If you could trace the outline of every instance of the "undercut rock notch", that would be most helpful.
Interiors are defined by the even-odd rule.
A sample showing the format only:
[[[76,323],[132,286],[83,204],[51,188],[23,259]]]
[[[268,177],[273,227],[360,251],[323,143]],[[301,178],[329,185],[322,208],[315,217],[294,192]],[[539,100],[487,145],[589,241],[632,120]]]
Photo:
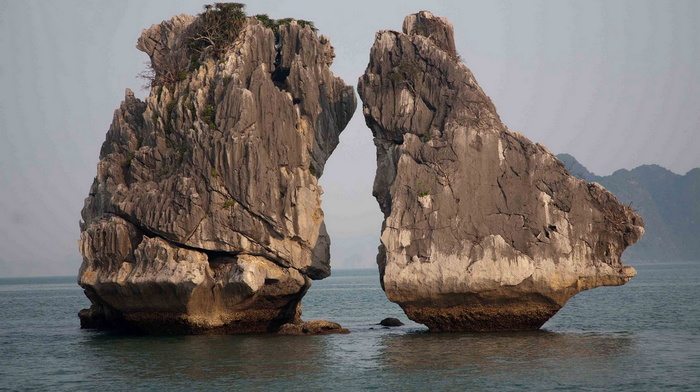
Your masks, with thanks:
[[[494,106],[456,53],[451,22],[425,11],[406,17],[402,32],[378,31],[366,72],[359,80],[358,90],[363,101],[363,112],[377,148],[377,170],[373,192],[384,215],[378,261],[382,286],[390,300],[399,304],[410,319],[428,326],[432,331],[482,331],[538,329],[578,292],[600,286],[623,285],[636,274],[634,268],[622,265],[620,257],[625,248],[635,243],[643,233],[642,219],[598,184],[575,179],[548,149],[503,126]]]
[[[153,333],[233,333],[274,331],[284,323],[300,323],[301,300],[313,280],[329,276],[329,239],[324,225],[318,180],[356,106],[353,89],[330,72],[334,54],[328,38],[293,21],[271,29],[254,17],[244,19],[236,39],[221,56],[211,51],[191,52],[191,37],[199,18],[181,14],[144,31],[136,47],[149,55],[155,75],[149,97],[141,102],[129,89],[114,118],[101,151],[95,180],[82,212],[80,247],[83,260],[78,279],[92,305],[79,313],[83,328],[124,328]]]

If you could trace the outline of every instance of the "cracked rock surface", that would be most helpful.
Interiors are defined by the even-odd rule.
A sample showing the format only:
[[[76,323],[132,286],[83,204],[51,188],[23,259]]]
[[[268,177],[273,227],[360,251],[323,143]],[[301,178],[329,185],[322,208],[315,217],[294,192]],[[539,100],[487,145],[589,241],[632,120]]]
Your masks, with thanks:
[[[82,212],[80,249],[83,259],[78,278],[93,306],[79,313],[83,327],[124,327],[150,332],[198,333],[203,332],[228,333],[272,331],[284,323],[300,322],[300,301],[313,280],[329,276],[329,239],[324,225],[318,180],[356,106],[353,88],[332,74],[333,49],[327,38],[293,22],[274,32],[254,18],[248,18],[232,47],[221,59],[202,57],[174,82],[154,86],[145,101],[138,100],[130,90],[116,113],[101,150],[96,176]],[[181,14],[143,31],[136,47],[149,55],[155,73],[164,72],[186,52],[186,31],[197,18]]]
[[[358,86],[368,127],[372,130],[377,151],[377,169],[373,192],[384,215],[378,261],[383,288],[390,300],[399,304],[411,319],[437,331],[537,330],[578,292],[600,286],[622,285],[637,274],[632,267],[622,265],[620,257],[625,248],[635,243],[643,233],[642,219],[598,184],[575,179],[548,149],[507,128],[501,121],[492,102],[480,88],[470,70],[460,60],[455,49],[452,24],[423,10],[404,19],[403,32],[378,31],[370,56],[369,65]]]

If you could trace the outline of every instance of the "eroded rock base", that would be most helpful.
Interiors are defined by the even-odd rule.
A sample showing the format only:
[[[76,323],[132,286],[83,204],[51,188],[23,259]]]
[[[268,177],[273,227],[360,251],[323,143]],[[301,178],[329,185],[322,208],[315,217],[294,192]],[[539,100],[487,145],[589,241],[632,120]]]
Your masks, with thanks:
[[[446,308],[405,306],[403,309],[409,318],[414,321],[425,325],[433,332],[472,332],[495,331],[516,331],[537,330],[561,308],[559,306],[532,302],[515,302],[515,303],[474,306],[458,306]]]
[[[86,329],[109,330],[138,334],[163,335],[231,334],[250,333],[263,333],[276,332],[281,326],[296,322],[301,322],[298,312],[286,310],[248,310],[226,315],[226,322],[220,325],[213,325],[182,314],[171,314],[160,312],[139,312],[122,315],[106,311],[99,307],[93,307],[79,311],[81,328]]]

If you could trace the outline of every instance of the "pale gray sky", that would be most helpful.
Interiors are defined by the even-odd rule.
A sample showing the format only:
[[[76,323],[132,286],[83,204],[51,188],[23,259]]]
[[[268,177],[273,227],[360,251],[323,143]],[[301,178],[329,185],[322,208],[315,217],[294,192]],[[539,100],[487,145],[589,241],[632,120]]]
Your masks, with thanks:
[[[404,15],[424,9],[451,19],[455,27],[457,49],[495,105],[506,124],[556,153],[569,152],[596,174],[608,174],[617,169],[655,162],[680,174],[700,165],[700,2],[694,1],[402,1],[248,1],[248,14],[266,13],[275,18],[290,17],[313,20],[321,33],[330,37],[337,55],[332,71],[353,86],[365,69],[375,32],[380,29],[400,29]],[[197,14],[204,3],[193,1],[1,1],[0,9],[0,277],[19,276],[76,275],[80,262],[77,246],[79,213],[95,173],[100,146],[126,88],[139,89],[143,82],[135,78],[148,58],[134,47],[141,30],[179,13]],[[338,268],[354,266],[373,267],[382,216],[370,193],[375,169],[375,151],[370,134],[359,111],[343,134],[321,180],[324,189],[323,204],[332,241],[332,266]]]

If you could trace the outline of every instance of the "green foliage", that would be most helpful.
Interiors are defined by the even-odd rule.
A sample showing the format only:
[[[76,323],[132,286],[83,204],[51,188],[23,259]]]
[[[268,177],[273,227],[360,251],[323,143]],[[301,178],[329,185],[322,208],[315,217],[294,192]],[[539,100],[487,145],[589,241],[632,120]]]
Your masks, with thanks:
[[[199,59],[201,57],[197,54],[192,54],[190,57],[188,69],[189,72],[193,72],[197,70],[201,65],[201,63]]]
[[[202,117],[201,118],[212,130],[216,130],[218,129],[215,122],[215,108],[213,105],[209,104],[205,108],[202,113]]]
[[[172,113],[177,103],[177,100],[173,100],[167,103],[166,106],[165,126],[165,130],[166,134],[170,134],[174,132],[174,130],[172,124],[172,117],[173,117]]]
[[[388,79],[396,83],[402,82],[405,81],[405,78],[401,73],[393,71],[387,75]]]
[[[146,69],[137,75],[139,77],[147,81],[143,88],[149,87],[153,88],[158,86],[169,85],[186,80],[189,74],[187,70],[189,62],[186,54],[182,51],[172,51],[159,62],[154,64],[153,60],[146,62]],[[158,93],[160,99],[161,89]]]
[[[308,25],[312,31],[317,32],[317,29],[312,21],[303,20],[301,19],[297,19],[297,23],[302,27],[307,27]]]
[[[173,50],[156,65],[151,61],[146,64],[146,70],[137,75],[148,81],[151,87],[160,86],[185,81],[191,72],[196,71],[201,65],[201,57],[209,55],[215,58],[222,58],[224,53],[229,49],[239,35],[246,21],[245,5],[240,3],[215,3],[211,5],[205,5],[203,12],[199,14],[196,20],[188,31],[187,44],[185,48]]]
[[[420,70],[414,65],[410,63],[401,63],[396,69],[389,72],[387,78],[396,84],[404,84],[415,94],[414,82],[420,75]]]
[[[193,102],[189,102],[187,105],[188,110],[190,111],[192,116],[194,117],[196,115],[196,111],[195,106]]]
[[[175,107],[176,103],[176,100],[172,100],[174,101],[170,101],[166,106],[166,112],[169,116],[171,112],[172,112]]]
[[[295,19],[287,17],[289,18],[284,18],[276,20],[277,27],[290,24]]]
[[[179,70],[177,74],[177,82],[186,80],[189,74],[187,70]]]
[[[194,27],[194,32],[190,41],[190,49],[197,53],[201,53],[205,51],[210,51],[215,58],[220,58],[229,49],[240,33],[245,24],[246,17],[245,10],[245,5],[241,3],[215,3],[212,5],[209,4],[204,6],[204,12],[198,14],[198,18]]]
[[[420,70],[413,64],[407,62],[400,64],[397,68],[397,72],[398,72],[403,75],[405,79],[414,79],[420,72]]]
[[[132,164],[132,162],[134,158],[134,154],[130,154],[126,159],[125,162],[125,166],[128,170]]]
[[[312,163],[309,167],[309,169],[310,173],[314,176],[316,176],[316,170]]]
[[[426,129],[423,133],[421,137],[421,139],[424,143],[429,141],[431,138],[429,131]]]
[[[233,200],[228,200],[224,203],[223,208],[231,208],[235,206],[236,204],[237,203]]]
[[[178,163],[182,163],[184,161],[184,157],[187,152],[187,149],[184,147],[180,147],[178,150]]]
[[[232,80],[232,76],[228,75],[224,77],[223,77],[222,81],[224,86],[227,86],[230,82]]]
[[[293,21],[295,21],[302,27],[309,27],[312,31],[316,32],[317,30],[313,22],[305,20],[299,19],[290,18],[274,19],[270,18],[267,14],[259,14],[255,16],[264,26],[273,30],[277,36],[278,31],[280,26],[289,24]]]
[[[203,111],[203,120],[204,118],[206,122],[207,121],[214,118],[215,114],[215,109],[213,105],[212,104],[208,104]]]
[[[416,192],[419,198],[427,196],[431,194],[430,188],[425,184],[423,182],[421,179],[418,179],[416,183]]]
[[[219,172],[214,168],[212,168],[211,170],[211,174],[214,178],[215,177],[219,176]]]
[[[275,19],[271,19],[267,14],[258,14],[254,16],[266,27],[272,29],[276,31],[279,26],[276,20]]]
[[[207,4],[187,32],[186,47],[181,50],[177,49],[168,54],[164,60],[154,65],[152,61],[146,63],[146,70],[137,75],[148,82],[147,86],[153,87],[185,81],[191,73],[199,69],[204,58],[210,57],[222,63],[225,59],[225,53],[231,48],[246,24],[245,4],[239,3],[226,3],[218,2],[213,4]],[[273,19],[264,13],[255,16],[265,26],[272,29],[275,33],[275,38],[279,39],[278,32],[279,26],[291,23],[294,18]],[[295,21],[301,26],[317,31],[313,22],[300,19]]]

